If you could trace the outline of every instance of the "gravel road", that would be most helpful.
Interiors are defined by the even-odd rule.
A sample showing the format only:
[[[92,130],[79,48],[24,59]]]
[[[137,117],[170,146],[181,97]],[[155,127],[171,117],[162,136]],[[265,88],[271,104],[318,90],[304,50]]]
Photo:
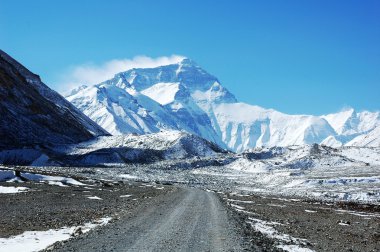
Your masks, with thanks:
[[[96,229],[89,233],[64,243],[59,247],[54,249],[54,251],[242,251],[242,236],[238,234],[238,229],[219,198],[213,193],[191,188],[177,188],[179,189],[162,197],[158,197],[148,204],[142,204],[133,212],[102,228]]]

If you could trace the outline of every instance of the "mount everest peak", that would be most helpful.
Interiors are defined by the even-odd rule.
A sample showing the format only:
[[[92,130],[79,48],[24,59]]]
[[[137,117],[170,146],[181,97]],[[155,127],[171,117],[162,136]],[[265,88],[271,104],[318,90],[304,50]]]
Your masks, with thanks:
[[[267,109],[239,102],[232,93],[222,86],[218,79],[203,69],[191,59],[185,58],[177,63],[151,68],[136,68],[116,74],[112,79],[89,87],[83,86],[72,91],[66,98],[84,113],[113,135],[132,133],[144,134],[158,132],[162,130],[181,130],[197,135],[215,143],[224,148],[237,152],[256,147],[269,146],[283,146],[319,143],[335,146],[348,145],[366,146],[369,142],[373,145],[380,136],[375,133],[369,134],[380,125],[379,112],[357,112],[351,108],[337,113],[322,116],[302,115],[288,115],[272,109]],[[359,137],[368,134],[371,139],[364,140]]]

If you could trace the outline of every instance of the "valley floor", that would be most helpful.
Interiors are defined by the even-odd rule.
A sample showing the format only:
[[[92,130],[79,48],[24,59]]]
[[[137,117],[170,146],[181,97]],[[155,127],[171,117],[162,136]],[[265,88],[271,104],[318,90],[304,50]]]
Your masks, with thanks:
[[[27,240],[19,240],[18,245],[8,242],[15,237],[23,237],[26,232],[32,231],[36,233],[47,230],[58,229],[64,227],[79,226],[107,217],[111,219],[108,224],[85,233],[73,231],[69,240],[48,245],[47,251],[186,251],[243,251],[244,237],[231,213],[216,194],[195,188],[185,188],[152,183],[81,180],[84,185],[70,186],[60,186],[32,181],[22,183],[22,187],[27,187],[28,191],[11,194],[7,193],[0,193],[0,210],[1,214],[0,225],[0,251],[9,251],[10,248],[19,251],[35,251],[23,246],[22,242],[31,243]],[[19,187],[20,183],[2,182],[0,186],[7,187]],[[41,238],[36,236],[34,243],[39,243]],[[245,248],[250,246],[245,242]]]
[[[85,226],[102,218],[108,218],[109,223],[88,231],[76,228],[71,229],[64,241],[53,244],[54,240],[41,248],[57,251],[224,251],[380,251],[380,206],[363,203],[337,202],[330,203],[293,196],[258,195],[253,192],[241,194],[231,189],[233,184],[225,184],[224,189],[219,185],[212,190],[208,189],[214,182],[205,174],[202,181],[189,178],[185,181],[177,177],[175,182],[169,175],[166,181],[142,181],[129,169],[129,173],[116,172],[110,168],[61,168],[63,174],[73,176],[76,180],[63,179],[52,172],[58,168],[43,168],[39,169],[23,167],[27,170],[42,173],[47,172],[54,177],[43,177],[45,181],[7,182],[0,182],[0,188],[28,188],[16,193],[0,193],[0,251],[9,251],[9,241],[14,237],[22,238],[29,231],[36,232],[71,227]],[[33,243],[42,243],[42,237],[34,237]],[[33,248],[24,246],[24,251],[33,251]],[[51,181],[52,178],[59,179],[64,182]]]

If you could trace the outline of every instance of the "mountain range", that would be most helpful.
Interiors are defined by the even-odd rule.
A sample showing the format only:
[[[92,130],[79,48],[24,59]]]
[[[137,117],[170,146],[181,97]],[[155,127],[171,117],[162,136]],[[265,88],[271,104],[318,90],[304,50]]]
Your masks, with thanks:
[[[357,112],[353,109],[347,109],[338,113],[319,116],[307,115],[289,115],[278,111],[240,102],[224,87],[216,77],[210,74],[193,61],[186,58],[175,64],[166,65],[153,68],[145,68],[133,69],[116,74],[114,78],[92,86],[82,86],[71,91],[65,98],[112,135],[118,135],[132,133],[143,134],[159,132],[163,130],[179,130],[191,133],[199,136],[217,144],[221,147],[236,152],[240,152],[257,147],[263,147],[301,145],[317,143],[337,147],[345,145],[375,147],[379,146],[380,138],[380,112]]]

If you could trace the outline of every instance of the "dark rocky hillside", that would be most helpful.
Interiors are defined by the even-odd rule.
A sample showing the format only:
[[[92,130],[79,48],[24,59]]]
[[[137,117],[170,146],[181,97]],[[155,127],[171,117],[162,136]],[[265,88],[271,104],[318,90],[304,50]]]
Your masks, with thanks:
[[[0,50],[0,149],[10,149],[14,148],[43,146],[48,147],[49,145],[75,143],[87,140],[100,135],[107,135],[108,133],[103,129],[78,110],[61,96],[41,82],[39,76],[34,74],[20,64],[4,52]]]

